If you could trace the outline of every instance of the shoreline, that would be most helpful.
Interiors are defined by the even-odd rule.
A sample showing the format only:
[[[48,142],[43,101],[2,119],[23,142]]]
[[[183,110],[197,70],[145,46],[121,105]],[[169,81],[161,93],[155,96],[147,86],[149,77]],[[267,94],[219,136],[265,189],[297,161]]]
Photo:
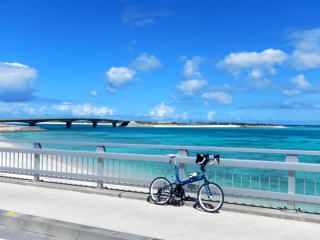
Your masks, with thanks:
[[[16,125],[0,125],[0,133],[17,132],[33,132],[44,131],[48,131],[45,129],[43,129],[36,126],[32,126]]]
[[[278,125],[253,125],[225,124],[194,124],[186,125],[166,124],[142,124],[138,122],[136,123],[140,125],[138,126],[127,126],[130,127],[148,127],[169,128],[218,128],[287,128],[286,126]],[[42,123],[38,123],[38,125],[44,124],[49,125],[65,125],[65,123],[63,122],[40,122]],[[83,122],[85,123],[77,122],[73,122],[72,125],[92,125],[92,123],[91,123]],[[111,126],[113,124],[109,123],[98,123],[98,126],[101,125]],[[129,121],[132,122],[137,122],[135,121]]]
[[[176,124],[144,124],[134,121],[129,121],[129,124],[125,127],[145,127],[168,128],[272,128],[279,129],[288,128],[287,126],[279,125],[253,125],[247,124],[249,125],[243,124],[184,124],[180,125]],[[13,132],[21,132],[48,131],[40,127],[35,126],[17,125],[11,125],[0,125],[0,133]],[[65,122],[53,122],[43,122],[37,123],[38,126],[45,125],[65,125]],[[93,123],[86,122],[73,122],[72,125],[80,125],[89,126]],[[98,123],[98,125],[107,126],[112,126],[112,123]]]
[[[211,125],[151,125],[154,127],[166,127],[171,128],[175,127],[180,128],[287,128],[286,126],[276,125],[247,125],[223,124],[218,124],[214,125],[215,124]]]

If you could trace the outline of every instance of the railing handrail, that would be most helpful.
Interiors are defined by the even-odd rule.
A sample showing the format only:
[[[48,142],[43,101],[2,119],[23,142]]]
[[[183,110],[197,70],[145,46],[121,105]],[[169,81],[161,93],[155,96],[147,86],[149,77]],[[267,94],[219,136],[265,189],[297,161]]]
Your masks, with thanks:
[[[142,144],[132,144],[110,143],[102,143],[96,142],[98,143],[86,142],[76,142],[54,141],[46,141],[24,140],[16,140],[6,139],[4,140],[0,140],[0,142],[26,143],[32,144],[35,143],[45,144],[68,145],[91,146],[97,146],[118,147],[145,148],[164,149],[187,150],[191,150],[214,151],[222,151],[256,153],[282,154],[301,155],[320,155],[320,151],[302,150],[277,149],[270,149],[248,148],[244,148],[222,147],[196,146],[178,145],[164,145]]]
[[[37,154],[57,155],[72,156],[86,157],[95,158],[110,159],[129,160],[144,161],[157,162],[164,162],[168,163],[170,159],[168,156],[164,155],[147,154],[125,153],[103,152],[74,151],[66,150],[37,149],[2,147],[0,147],[0,152],[26,153]],[[296,162],[298,163],[283,162],[260,160],[237,159],[225,158],[221,158],[221,166],[240,167],[250,168],[267,169],[281,170],[296,171],[320,172],[320,164],[304,163]],[[185,156],[177,156],[176,159],[178,163],[195,163],[195,157]]]
[[[121,153],[112,151],[107,147],[125,147],[165,149],[170,149],[177,154],[176,159],[179,164],[179,170],[180,176],[186,176],[186,163],[191,164],[195,164],[195,156],[188,156],[188,150],[209,151],[251,152],[271,154],[275,153],[286,155],[284,161],[278,156],[273,156],[279,161],[267,160],[237,159],[225,158],[222,152],[220,164],[226,167],[235,167],[244,168],[281,170],[286,172],[284,172],[287,183],[287,188],[286,192],[280,192],[280,176],[282,172],[269,173],[269,186],[268,191],[262,190],[260,186],[262,176],[258,176],[258,180],[254,181],[258,185],[258,190],[251,186],[252,176],[248,174],[249,179],[248,186],[242,189],[242,168],[240,171],[240,188],[236,188],[234,182],[233,169],[232,172],[231,188],[223,184],[225,192],[230,195],[249,197],[286,201],[288,208],[295,209],[295,202],[311,204],[320,204],[320,198],[317,193],[319,184],[315,178],[313,181],[314,195],[307,195],[306,186],[308,178],[304,177],[304,194],[297,193],[296,188],[297,172],[303,172],[320,173],[320,164],[299,162],[298,155],[320,155],[320,151],[287,150],[271,149],[238,148],[220,147],[181,146],[167,145],[124,144],[110,143],[65,142],[49,141],[16,140],[1,139],[0,142],[33,143],[33,148],[23,147],[21,145],[9,147],[0,147],[1,164],[0,169],[1,172],[21,174],[32,174],[35,181],[39,181],[39,177],[47,177],[95,181],[98,188],[102,188],[104,182],[109,183],[122,184],[128,186],[136,184],[136,186],[149,186],[151,180],[147,178],[148,170],[148,166],[153,166],[153,162],[168,163],[171,159],[163,154]],[[80,145],[95,146],[97,151],[86,151],[62,150],[43,148],[44,144]],[[120,171],[121,166],[120,161],[112,161],[115,160],[132,160],[144,162],[141,166],[144,172],[138,176],[134,176],[134,169],[127,161],[123,161],[123,167]],[[273,174],[279,174],[277,181],[278,191],[271,191],[271,178]],[[217,171],[223,170],[223,181],[225,181],[225,172],[230,168],[218,168]],[[136,166],[140,167],[140,163]]]

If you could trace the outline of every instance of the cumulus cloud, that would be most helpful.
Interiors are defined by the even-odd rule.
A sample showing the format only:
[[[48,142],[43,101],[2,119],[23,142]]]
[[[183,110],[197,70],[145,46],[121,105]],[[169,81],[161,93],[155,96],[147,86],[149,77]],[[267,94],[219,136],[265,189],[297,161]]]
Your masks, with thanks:
[[[150,116],[158,118],[171,117],[173,116],[175,111],[174,108],[171,107],[167,105],[166,106],[164,102],[161,102],[161,103],[155,106],[149,113]]]
[[[232,96],[224,92],[207,92],[202,94],[202,98],[208,100],[214,100],[218,102],[218,103],[225,104],[230,104],[234,101],[233,100]]]
[[[310,82],[308,82],[305,78],[303,74],[298,75],[298,76],[291,79],[289,81],[294,84],[294,88],[290,89],[286,89],[282,90],[282,93],[286,95],[296,95],[302,93],[302,92],[311,90],[311,86]]]
[[[195,92],[199,90],[205,86],[209,84],[208,83],[205,79],[204,81],[202,74],[199,69],[201,63],[205,62],[205,58],[198,56],[194,56],[190,59],[184,56],[185,57],[181,57],[181,60],[186,62],[184,63],[182,75],[188,80],[183,81],[177,85],[177,89],[187,96],[192,96]]]
[[[53,108],[62,112],[66,112],[70,113],[75,116],[97,116],[101,117],[105,116],[112,115],[115,113],[114,109],[109,108],[105,106],[99,107],[93,106],[89,103],[84,103],[86,104],[79,104],[75,105],[71,104],[66,104],[54,105]]]
[[[33,99],[33,94],[35,90],[33,83],[37,75],[37,71],[34,69],[20,63],[16,63],[0,62],[0,100],[5,101],[25,101]]]
[[[189,80],[181,82],[177,87],[178,89],[186,95],[193,95],[195,91],[196,91],[202,88],[207,85],[208,85],[208,82],[206,80],[194,79],[193,80]]]
[[[297,77],[293,78],[290,80],[297,88],[306,89],[310,87],[311,86],[310,84],[305,78],[303,74],[298,75]]]
[[[263,76],[263,72],[261,70],[257,69],[253,69],[249,74],[251,78],[258,79],[259,79]]]
[[[278,50],[270,48],[260,52],[244,52],[232,53],[228,55],[222,60],[218,63],[218,67],[227,71],[235,75],[239,75],[244,70],[249,70],[249,76],[257,78],[262,76],[265,72],[270,73],[275,73],[275,66],[280,65],[288,58],[287,54],[281,50]]]
[[[150,70],[160,68],[162,65],[161,61],[153,55],[151,54],[143,53],[134,60],[130,65],[131,68],[136,70],[145,72]]]
[[[301,70],[307,69],[316,68],[320,67],[320,28],[313,29],[300,31],[297,31],[291,34],[290,38],[291,38],[293,45],[295,49],[292,53],[292,60],[294,65],[296,69]]]
[[[89,92],[89,95],[94,97],[98,96],[98,95],[97,91],[93,90]]]
[[[205,58],[199,56],[195,56],[185,62],[183,70],[183,74],[185,78],[202,78],[202,75],[199,69],[200,64],[204,62],[205,60]]]
[[[113,87],[110,88],[116,89],[131,81],[136,73],[136,71],[128,68],[126,67],[111,67],[106,73],[106,75],[108,79],[108,83]]]
[[[210,111],[209,113],[208,111],[207,117],[208,121],[212,121],[214,117],[216,114],[216,112],[214,111]]]
[[[15,118],[20,117],[22,118],[28,116],[33,116],[31,117],[40,116],[45,116],[48,114],[46,105],[31,104],[25,103],[0,102],[0,117],[7,118]]]

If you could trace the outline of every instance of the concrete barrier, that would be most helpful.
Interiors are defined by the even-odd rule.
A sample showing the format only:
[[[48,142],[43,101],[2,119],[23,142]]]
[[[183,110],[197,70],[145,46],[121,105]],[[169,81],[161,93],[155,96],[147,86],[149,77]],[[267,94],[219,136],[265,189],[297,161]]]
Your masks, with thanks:
[[[31,232],[61,239],[70,240],[99,240],[103,239],[114,240],[131,240],[135,239],[144,240],[156,240],[156,238],[152,238],[139,235],[115,231],[93,227],[61,221],[50,219],[29,215],[18,213],[9,212],[4,210],[0,210],[0,224],[8,227],[24,231],[28,231]]]

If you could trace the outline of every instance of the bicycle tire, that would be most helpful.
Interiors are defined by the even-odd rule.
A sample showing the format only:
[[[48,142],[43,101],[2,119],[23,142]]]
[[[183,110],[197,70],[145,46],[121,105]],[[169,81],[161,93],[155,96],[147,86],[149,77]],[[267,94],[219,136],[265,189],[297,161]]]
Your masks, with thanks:
[[[207,182],[209,183],[205,183],[199,188],[197,196],[198,202],[200,206],[204,211],[212,213],[216,212],[222,207],[224,200],[224,194],[222,189],[218,184],[211,182]],[[208,193],[204,192],[206,191],[206,186],[208,186],[210,190],[213,194],[213,196],[208,196]]]
[[[168,179],[167,179],[163,177],[157,177],[159,178],[155,178],[151,183],[149,189],[149,194],[151,199],[155,204],[162,205],[168,203],[172,196],[172,188],[171,184]],[[164,192],[165,194],[162,193]]]

